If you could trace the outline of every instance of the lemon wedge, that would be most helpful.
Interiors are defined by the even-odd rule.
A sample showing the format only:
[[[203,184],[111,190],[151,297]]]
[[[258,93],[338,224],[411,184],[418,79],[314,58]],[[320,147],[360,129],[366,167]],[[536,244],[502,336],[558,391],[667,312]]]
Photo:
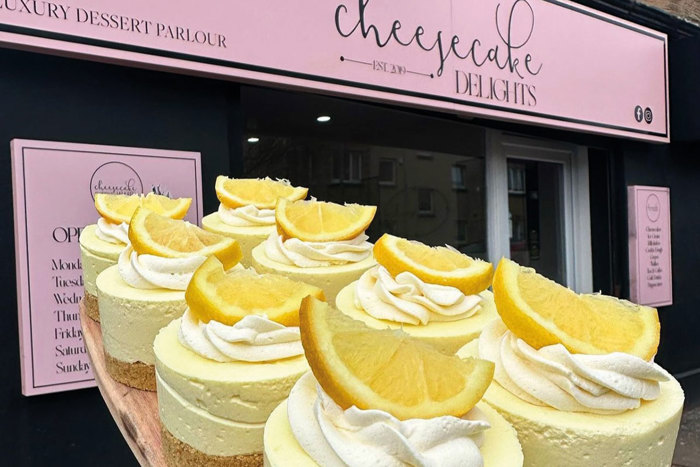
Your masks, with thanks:
[[[381,409],[403,420],[413,418],[431,418],[446,415],[461,416],[471,410],[482,397],[493,377],[494,364],[488,361],[468,358],[463,360],[454,355],[446,355],[398,330],[375,330],[312,297],[306,297],[302,303],[300,314],[301,337],[306,357],[314,375],[323,389],[337,404],[346,409],[354,405],[362,409]]]

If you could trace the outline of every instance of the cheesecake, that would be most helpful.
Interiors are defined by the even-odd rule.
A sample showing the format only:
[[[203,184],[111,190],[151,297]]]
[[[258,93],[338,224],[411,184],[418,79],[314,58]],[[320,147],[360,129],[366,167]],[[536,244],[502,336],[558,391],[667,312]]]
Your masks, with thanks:
[[[241,248],[242,254],[241,264],[247,267],[252,266],[252,252],[254,248],[266,240],[272,233],[276,232],[274,217],[274,210],[259,210],[253,206],[248,206],[234,209],[228,208],[222,204],[218,211],[203,217],[202,222],[202,226],[205,230],[237,240]],[[252,224],[248,225],[240,225],[243,223],[236,223],[230,220],[234,213],[238,212],[238,217],[243,216],[245,211],[254,211],[249,217],[254,218],[258,221],[265,221],[265,223]],[[261,211],[269,211],[268,215],[260,214]],[[269,219],[269,213],[271,213],[271,223],[267,223]]]
[[[273,232],[266,241],[254,248],[252,252],[252,265],[257,271],[284,275],[294,280],[314,285],[322,289],[329,303],[334,303],[337,296],[344,287],[355,281],[367,270],[377,265],[371,253],[371,243],[367,242],[366,234],[353,241],[353,244],[336,242],[326,242],[322,245],[311,245],[309,249],[319,250],[325,247],[332,249],[331,245],[340,246],[339,251],[345,246],[351,245],[346,255],[341,251],[332,255],[340,259],[332,260],[319,260],[306,256],[294,257],[293,252],[295,242],[284,241],[279,234]]]
[[[91,224],[82,229],[79,240],[84,288],[83,304],[87,315],[94,320],[100,322],[96,281],[99,274],[110,266],[116,265],[119,255],[126,246],[128,240],[127,236],[128,228],[126,224],[117,225],[110,224],[101,217],[96,224]]]
[[[566,411],[525,400],[504,387],[498,380],[505,381],[497,368],[496,376],[484,396],[484,401],[499,412],[516,429],[524,454],[525,466],[561,465],[572,466],[670,466],[672,460],[684,402],[684,393],[677,380],[666,374],[666,380],[659,382],[659,394],[654,400],[641,401],[638,408],[608,414]],[[468,344],[458,352],[458,356],[488,358],[479,351],[480,345],[498,335],[505,326],[497,320],[486,330],[481,338]]]
[[[236,267],[241,252],[235,241],[206,231],[185,221],[166,218],[144,208],[138,208],[131,219],[129,231],[130,244],[121,252],[117,264],[104,270],[96,279],[105,358],[107,371],[115,380],[132,387],[154,391],[156,387],[153,346],[153,342],[159,330],[183,314],[186,308],[185,291],[195,271],[211,255],[223,257],[228,268]]]
[[[309,189],[302,187],[295,187],[287,180],[273,180],[268,177],[260,179],[232,179],[225,176],[218,176],[216,181],[215,190],[220,203],[218,210],[202,218],[202,227],[206,230],[237,240],[241,248],[242,254],[241,264],[247,267],[252,265],[252,250],[258,245],[267,239],[269,235],[276,231],[275,212],[276,200],[281,197],[290,200],[304,199]]]
[[[96,321],[100,322],[96,280],[99,274],[107,268],[116,264],[120,254],[129,242],[128,233],[130,219],[137,207],[144,206],[166,216],[176,219],[180,219],[185,216],[191,203],[191,198],[180,198],[172,199],[155,193],[127,195],[117,195],[98,193],[94,195],[95,207],[101,216],[95,224],[91,224],[82,229],[79,239],[83,276],[85,291],[83,302],[88,316]]]
[[[264,444],[265,466],[358,466],[373,465],[486,466],[522,467],[523,456],[515,431],[498,413],[480,400],[492,380],[494,365],[490,362],[473,358],[461,359],[454,355],[447,355],[399,330],[373,329],[308,296],[303,302],[300,312],[301,341],[311,370],[296,383],[287,400],[272,413],[265,427]]]
[[[298,311],[302,298],[309,294],[318,297],[324,296],[320,289],[279,276],[261,274],[242,268],[226,273],[217,258],[209,258],[195,273],[186,292],[187,309],[182,318],[173,321],[159,332],[153,344],[156,361],[156,379],[164,454],[169,465],[262,465],[263,435],[265,422],[270,414],[288,395],[294,384],[308,369],[300,339]]]
[[[457,298],[452,298],[447,302],[454,308],[457,301],[465,303],[457,320],[438,316],[438,320],[432,320],[424,307],[411,300],[411,295],[418,295],[423,303],[428,299],[414,286],[411,291],[393,294],[385,288],[378,294],[375,290],[378,281],[373,276],[382,266],[378,266],[364,273],[360,279],[343,288],[336,298],[336,305],[338,309],[353,319],[360,320],[370,327],[378,329],[386,328],[400,329],[413,337],[430,344],[446,353],[454,354],[465,344],[478,337],[486,325],[494,320],[497,316],[492,292],[485,290],[477,294],[467,296],[455,289],[449,291]],[[424,323],[415,318],[410,320],[401,312],[401,308],[412,310],[417,308],[428,317]],[[395,283],[385,270],[381,273],[388,280]],[[430,302],[429,306],[434,310],[442,308],[438,305]],[[389,313],[378,312],[374,315],[377,306],[384,312],[388,309]],[[393,299],[387,299],[386,295],[391,295]],[[362,301],[357,296],[363,296]]]
[[[264,458],[266,467],[280,467],[293,466],[298,467],[341,466],[346,464],[338,462],[338,455],[319,447],[316,452],[310,447],[310,454],[300,445],[300,438],[308,446],[318,445],[324,447],[323,435],[319,427],[314,409],[318,401],[317,383],[312,374],[307,372],[299,381],[293,389],[288,400],[279,405],[271,414],[265,426],[264,441]],[[479,449],[485,467],[519,467],[523,465],[523,454],[516,434],[512,426],[488,404],[480,401],[468,416],[484,421],[490,426],[483,433]],[[444,466],[479,465],[466,463],[465,459],[453,457],[456,453],[448,453],[446,458],[442,461],[428,465]],[[368,454],[357,463],[348,465],[372,465],[374,460]],[[369,446],[351,446],[359,451],[369,450]],[[296,420],[293,426],[290,419]]]
[[[487,262],[473,259],[450,247],[431,247],[416,241],[411,241],[385,233],[374,246],[373,251],[375,258],[379,264],[363,273],[359,280],[345,287],[336,298],[336,307],[347,315],[377,329],[385,328],[400,329],[410,335],[434,346],[446,353],[453,354],[464,345],[478,336],[486,325],[498,316],[491,292],[487,290],[492,277],[492,265]]]
[[[159,332],[153,344],[156,359],[158,404],[164,454],[169,465],[262,465],[263,432],[266,420],[274,408],[287,397],[293,385],[309,368],[301,352],[294,357],[268,362],[256,362],[236,361],[220,362],[201,355],[183,345],[179,337],[182,320],[193,320],[190,315],[172,322]]]
[[[353,204],[340,205],[335,203],[302,200],[291,202],[281,197],[275,209],[276,228],[263,243],[254,248],[252,252],[252,265],[258,271],[285,275],[291,279],[314,285],[323,289],[327,302],[334,303],[337,295],[345,286],[356,280],[367,270],[376,265],[372,252],[373,245],[368,241],[369,237],[365,233],[376,212],[376,207]]]
[[[656,309],[601,294],[579,294],[540,275],[536,271],[504,258],[500,262],[494,276],[493,290],[499,318],[485,328],[478,340],[468,344],[459,354],[491,361],[495,364],[494,378],[483,399],[514,426],[523,449],[525,466],[560,465],[573,466],[671,466],[685,396],[678,382],[654,361],[660,338],[660,325]]]

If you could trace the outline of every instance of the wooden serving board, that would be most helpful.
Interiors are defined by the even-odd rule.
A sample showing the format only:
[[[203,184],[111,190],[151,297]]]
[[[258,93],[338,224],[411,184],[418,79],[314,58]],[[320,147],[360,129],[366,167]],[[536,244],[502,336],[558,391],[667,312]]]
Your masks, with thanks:
[[[95,379],[100,392],[110,412],[123,436],[139,463],[143,467],[163,467],[167,465],[162,451],[160,425],[156,392],[138,390],[114,381],[107,372],[105,362],[100,324],[88,317],[81,300],[80,305],[80,312],[82,331],[87,350],[90,358]]]

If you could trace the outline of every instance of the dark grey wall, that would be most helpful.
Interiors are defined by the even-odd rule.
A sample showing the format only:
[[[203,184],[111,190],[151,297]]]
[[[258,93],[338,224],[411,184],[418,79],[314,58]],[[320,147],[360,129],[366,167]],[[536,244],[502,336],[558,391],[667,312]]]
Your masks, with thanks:
[[[213,187],[215,175],[229,173],[229,124],[236,119],[229,109],[237,109],[237,87],[233,84],[0,49],[0,226],[0,269],[2,302],[4,316],[0,324],[0,358],[2,362],[0,392],[0,445],[4,465],[132,465],[135,461],[111,419],[96,388],[25,399],[20,394],[19,350],[16,305],[12,199],[9,141],[14,138],[36,139],[198,151],[202,153],[203,187]],[[204,212],[214,211],[217,202],[213,190],[204,189]],[[240,144],[240,138],[233,134],[231,138]]]

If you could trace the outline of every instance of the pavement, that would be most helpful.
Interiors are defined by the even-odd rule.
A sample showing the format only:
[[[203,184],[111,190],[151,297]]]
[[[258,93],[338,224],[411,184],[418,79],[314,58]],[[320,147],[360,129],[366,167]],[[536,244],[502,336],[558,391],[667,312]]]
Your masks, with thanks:
[[[696,374],[679,379],[679,381],[684,390],[686,398],[680,428],[673,460],[673,467],[700,467],[700,372]]]

